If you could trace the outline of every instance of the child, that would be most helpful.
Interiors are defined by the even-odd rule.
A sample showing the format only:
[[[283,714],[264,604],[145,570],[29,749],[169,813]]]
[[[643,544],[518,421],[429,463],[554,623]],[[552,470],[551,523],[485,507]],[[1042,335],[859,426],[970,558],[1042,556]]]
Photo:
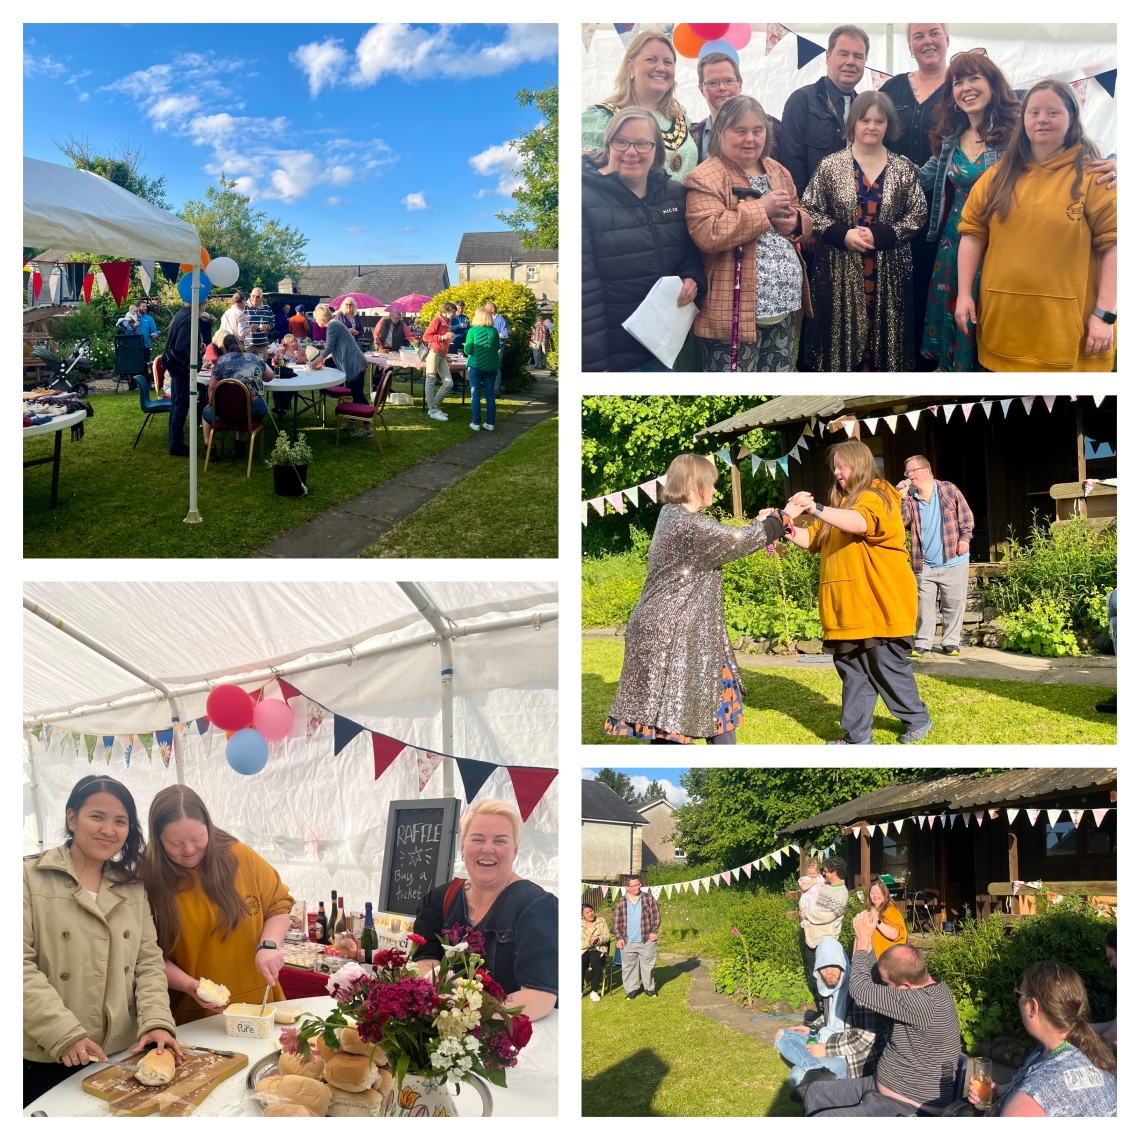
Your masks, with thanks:
[[[819,864],[817,859],[811,857],[805,865],[805,874],[797,880],[802,893],[798,903],[798,907],[801,918],[801,926],[806,928],[807,920],[803,918],[804,912],[814,906],[819,891],[825,882],[819,873]]]

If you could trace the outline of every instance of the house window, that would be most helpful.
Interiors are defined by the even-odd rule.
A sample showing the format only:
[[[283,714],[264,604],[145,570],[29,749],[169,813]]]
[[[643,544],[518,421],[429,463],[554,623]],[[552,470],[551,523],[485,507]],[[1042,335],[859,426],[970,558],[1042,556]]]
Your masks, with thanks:
[[[1056,824],[1046,825],[1046,857],[1071,857],[1077,855],[1077,830],[1071,822],[1058,820]]]
[[[903,836],[899,835],[894,836],[888,835],[883,836],[882,873],[891,875],[897,883],[905,883],[908,873],[909,864],[908,849]]]
[[[526,268],[526,278],[528,283],[537,282],[538,280],[538,270],[537,266],[528,266]]]

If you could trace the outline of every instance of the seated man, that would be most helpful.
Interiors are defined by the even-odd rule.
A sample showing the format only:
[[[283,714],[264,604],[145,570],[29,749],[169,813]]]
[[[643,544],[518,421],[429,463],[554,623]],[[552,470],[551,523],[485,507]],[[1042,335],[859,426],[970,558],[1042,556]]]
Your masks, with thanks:
[[[850,996],[848,990],[849,963],[841,945],[833,938],[824,938],[816,949],[815,966],[816,987],[822,1004],[822,1014],[808,1025],[795,1026],[777,1033],[774,1044],[782,1056],[793,1064],[788,1077],[795,1099],[802,1099],[807,1086],[815,1081],[861,1077],[874,1071],[885,1040],[883,1023],[874,1011],[858,1005]],[[818,1036],[818,1043],[807,1043],[806,1038],[812,1034]]]
[[[935,1114],[954,1100],[960,1045],[960,1030],[956,1008],[948,986],[931,978],[920,950],[908,945],[893,946],[878,959],[879,982],[872,977],[875,964],[873,941],[876,911],[863,911],[854,918],[855,946],[848,987],[850,998],[887,1019],[886,1041],[874,1074],[828,1082],[817,1080],[804,1090],[804,1116],[916,1116],[920,1108]]]

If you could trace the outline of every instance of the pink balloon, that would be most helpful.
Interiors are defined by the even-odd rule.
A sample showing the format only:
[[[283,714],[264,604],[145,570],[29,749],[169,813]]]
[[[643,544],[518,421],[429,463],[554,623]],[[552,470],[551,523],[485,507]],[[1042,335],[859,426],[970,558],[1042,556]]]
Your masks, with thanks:
[[[731,23],[724,34],[720,37],[737,49],[742,49],[750,42],[751,34],[751,26],[747,23]]]
[[[207,699],[206,713],[212,723],[223,730],[236,731],[248,726],[253,716],[254,707],[252,697],[238,685],[224,684],[211,691]]]
[[[274,699],[268,699],[262,701],[255,706],[253,714],[253,725],[268,741],[276,741],[284,739],[292,729],[294,722],[294,714],[286,702]]]

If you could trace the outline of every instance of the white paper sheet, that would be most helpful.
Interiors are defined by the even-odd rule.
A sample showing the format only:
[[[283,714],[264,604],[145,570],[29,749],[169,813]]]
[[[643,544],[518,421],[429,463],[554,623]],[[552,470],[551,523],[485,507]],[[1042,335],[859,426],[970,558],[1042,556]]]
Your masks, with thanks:
[[[656,282],[643,302],[623,324],[623,328],[668,367],[672,368],[698,311],[696,304],[692,303],[679,308],[676,303],[682,288],[682,280],[676,276],[666,276]]]

